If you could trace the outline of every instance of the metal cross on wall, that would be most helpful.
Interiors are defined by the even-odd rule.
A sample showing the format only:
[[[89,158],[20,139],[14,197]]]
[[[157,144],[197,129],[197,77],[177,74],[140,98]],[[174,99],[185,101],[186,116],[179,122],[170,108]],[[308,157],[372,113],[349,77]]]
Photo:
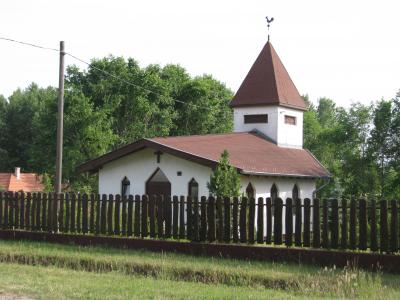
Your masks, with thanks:
[[[157,163],[160,163],[161,159],[161,155],[164,153],[162,152],[158,150],[159,151],[154,152],[155,155],[157,155]]]

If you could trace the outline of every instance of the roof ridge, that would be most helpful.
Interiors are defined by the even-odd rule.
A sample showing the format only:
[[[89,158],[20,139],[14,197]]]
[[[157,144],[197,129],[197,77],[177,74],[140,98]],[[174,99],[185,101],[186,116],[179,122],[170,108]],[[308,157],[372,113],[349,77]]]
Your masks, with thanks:
[[[180,138],[191,137],[208,136],[213,136],[230,135],[234,135],[248,133],[250,132],[229,132],[227,133],[217,133],[203,134],[187,135],[169,136],[161,136],[150,138],[142,138],[148,140],[152,140],[158,138]]]

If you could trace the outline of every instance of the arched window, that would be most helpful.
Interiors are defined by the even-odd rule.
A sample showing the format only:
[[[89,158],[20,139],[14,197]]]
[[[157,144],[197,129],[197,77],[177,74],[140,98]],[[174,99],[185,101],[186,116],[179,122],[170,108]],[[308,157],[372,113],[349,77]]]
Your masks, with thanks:
[[[192,178],[189,183],[188,186],[188,196],[192,197],[194,199],[198,199],[199,193],[198,185],[197,181],[193,178]]]
[[[130,183],[129,179],[125,176],[121,183],[121,196],[128,196],[130,193]]]
[[[255,192],[253,187],[251,183],[249,183],[246,188],[246,197],[247,195],[248,199],[256,197],[255,196]]]
[[[270,193],[271,200],[272,206],[272,214],[274,214],[274,211],[276,200],[278,197],[278,191],[277,187],[274,182],[271,188]]]
[[[292,190],[292,195],[293,205],[295,208],[295,204],[296,202],[298,198],[299,200],[299,189],[297,184],[295,184]],[[293,209],[293,215],[295,215],[296,211],[297,210]]]

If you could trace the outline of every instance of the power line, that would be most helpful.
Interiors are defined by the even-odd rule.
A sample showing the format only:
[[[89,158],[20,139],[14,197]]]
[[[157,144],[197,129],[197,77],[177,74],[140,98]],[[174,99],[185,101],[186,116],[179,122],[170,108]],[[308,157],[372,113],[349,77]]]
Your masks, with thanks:
[[[90,67],[99,71],[106,75],[118,80],[128,85],[135,86],[133,87],[139,88],[149,93],[151,93],[160,97],[166,97],[166,96],[154,91],[134,83],[126,80],[122,78],[103,69],[99,68],[84,60],[70,53],[65,52],[65,54],[78,61],[85,64]],[[59,49],[47,47],[39,45],[21,41],[16,40],[0,36],[0,40],[3,40],[12,42],[33,47],[41,49],[59,52]],[[179,100],[171,97],[168,98],[176,102],[181,103],[187,105],[197,108],[202,109],[213,111],[213,110],[207,107],[201,107],[197,105]]]

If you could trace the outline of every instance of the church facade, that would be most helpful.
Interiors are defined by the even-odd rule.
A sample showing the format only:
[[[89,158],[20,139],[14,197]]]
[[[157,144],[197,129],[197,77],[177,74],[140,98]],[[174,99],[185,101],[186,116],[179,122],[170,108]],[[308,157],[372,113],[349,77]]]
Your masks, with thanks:
[[[231,166],[236,167],[241,177],[242,194],[252,197],[312,198],[317,179],[331,177],[329,173],[308,150],[303,149],[303,116],[306,106],[285,68],[269,40],[263,48],[231,102],[234,118],[234,133],[168,137],[159,137],[140,140],[87,162],[78,167],[78,172],[99,172],[99,194],[145,194],[182,195],[196,197],[209,196],[207,185],[211,174],[224,150],[229,152]]]

